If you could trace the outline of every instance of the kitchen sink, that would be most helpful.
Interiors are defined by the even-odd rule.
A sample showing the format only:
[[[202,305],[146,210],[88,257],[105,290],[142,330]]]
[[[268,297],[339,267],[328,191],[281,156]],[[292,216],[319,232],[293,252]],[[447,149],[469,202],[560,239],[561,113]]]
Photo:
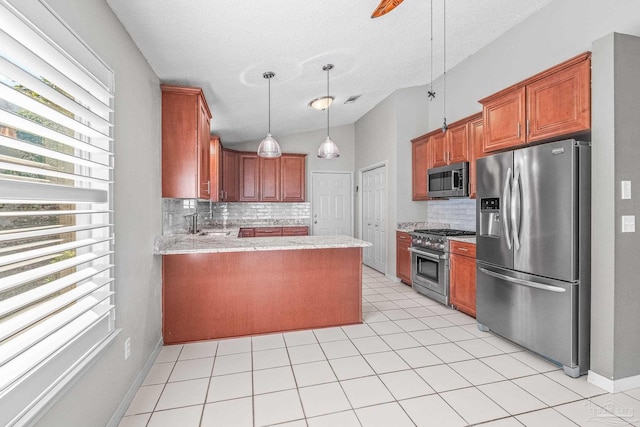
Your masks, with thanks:
[[[212,230],[208,231],[202,231],[197,234],[200,236],[229,236],[231,233],[231,231],[217,230]]]

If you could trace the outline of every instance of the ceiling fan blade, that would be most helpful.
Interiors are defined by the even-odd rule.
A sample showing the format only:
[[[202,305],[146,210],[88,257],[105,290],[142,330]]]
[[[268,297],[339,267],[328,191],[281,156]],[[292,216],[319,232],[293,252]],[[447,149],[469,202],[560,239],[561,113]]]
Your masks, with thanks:
[[[380,3],[374,11],[371,18],[376,18],[381,16],[391,11],[399,5],[404,0],[381,0]]]

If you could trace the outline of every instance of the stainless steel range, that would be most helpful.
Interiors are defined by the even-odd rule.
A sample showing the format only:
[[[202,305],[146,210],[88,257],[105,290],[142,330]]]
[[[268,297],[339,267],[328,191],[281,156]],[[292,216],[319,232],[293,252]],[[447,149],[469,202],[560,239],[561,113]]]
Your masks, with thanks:
[[[470,236],[475,235],[475,231],[470,231],[450,229],[424,229],[412,231],[411,261],[412,271],[411,275],[413,288],[418,292],[443,304],[449,305],[449,237],[460,236]]]

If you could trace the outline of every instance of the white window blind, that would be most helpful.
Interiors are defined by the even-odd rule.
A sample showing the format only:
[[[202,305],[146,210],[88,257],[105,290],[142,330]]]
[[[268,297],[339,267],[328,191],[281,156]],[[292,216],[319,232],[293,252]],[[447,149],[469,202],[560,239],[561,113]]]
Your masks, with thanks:
[[[0,0],[0,425],[14,426],[28,424],[82,368],[87,365],[114,336],[112,185],[113,167],[113,74],[106,66],[98,73],[90,72],[82,60],[92,58],[90,68],[94,70],[101,61],[45,7],[40,6],[39,21],[48,13],[52,28],[61,28],[65,35],[58,40],[74,39],[73,52],[84,50],[82,59],[71,57],[53,35],[45,34],[7,0]]]

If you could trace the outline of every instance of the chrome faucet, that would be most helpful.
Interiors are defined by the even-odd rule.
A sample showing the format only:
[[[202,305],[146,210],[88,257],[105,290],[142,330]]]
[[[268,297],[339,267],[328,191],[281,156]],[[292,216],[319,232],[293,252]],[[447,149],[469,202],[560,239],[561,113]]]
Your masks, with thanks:
[[[188,233],[190,234],[194,234],[198,233],[198,214],[196,213],[192,213],[194,214],[184,215],[184,217],[188,227]]]

